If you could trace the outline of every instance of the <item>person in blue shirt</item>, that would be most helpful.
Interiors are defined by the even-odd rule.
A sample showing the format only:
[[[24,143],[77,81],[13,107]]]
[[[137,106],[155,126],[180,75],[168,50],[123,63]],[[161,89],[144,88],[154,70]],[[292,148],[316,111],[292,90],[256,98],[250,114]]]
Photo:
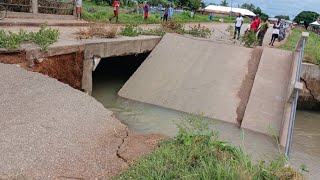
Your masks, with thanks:
[[[168,11],[168,15],[169,19],[172,19],[174,14],[174,10],[171,4]]]
[[[165,10],[164,5],[162,5],[161,8],[161,20],[165,19],[164,18],[164,16]]]
[[[213,14],[211,12],[209,16],[210,21],[213,21]]]

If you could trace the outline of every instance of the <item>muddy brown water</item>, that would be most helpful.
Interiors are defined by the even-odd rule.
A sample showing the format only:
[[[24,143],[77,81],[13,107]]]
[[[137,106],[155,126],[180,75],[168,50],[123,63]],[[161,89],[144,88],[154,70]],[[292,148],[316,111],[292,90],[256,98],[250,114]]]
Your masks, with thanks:
[[[143,61],[147,54],[140,56],[131,56],[120,58],[116,58],[104,59],[93,74],[93,96],[107,108],[113,111],[117,118],[128,126],[130,130],[142,133],[161,133],[173,137],[177,134],[178,130],[176,126],[186,114],[185,113],[161,107],[134,101],[119,97],[117,93],[127,80]],[[309,173],[306,173],[307,179],[319,179],[320,173],[320,112],[316,112],[298,111],[296,117],[296,122],[294,132],[290,163],[298,169],[301,165],[306,165]],[[276,157],[279,153],[278,147],[273,139],[268,136],[243,129],[239,129],[236,125],[212,119],[203,119],[210,123],[210,128],[219,131],[221,138],[238,146],[242,146],[254,159],[261,160],[267,160]]]

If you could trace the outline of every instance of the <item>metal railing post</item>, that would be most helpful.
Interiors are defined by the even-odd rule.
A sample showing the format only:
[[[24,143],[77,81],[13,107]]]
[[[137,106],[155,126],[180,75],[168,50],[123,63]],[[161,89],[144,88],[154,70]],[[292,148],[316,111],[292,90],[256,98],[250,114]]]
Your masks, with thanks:
[[[294,94],[292,103],[290,116],[289,125],[287,136],[285,151],[285,155],[288,157],[289,157],[292,144],[293,134],[294,127],[296,114],[296,110],[299,96],[299,91],[294,89]],[[297,49],[299,49],[299,57],[297,66],[297,70],[296,74],[295,83],[301,82],[300,81],[301,75],[301,71],[302,63],[304,55],[304,51],[306,40],[308,36],[308,34],[303,33],[301,38],[303,38],[301,42],[301,39],[299,40]]]

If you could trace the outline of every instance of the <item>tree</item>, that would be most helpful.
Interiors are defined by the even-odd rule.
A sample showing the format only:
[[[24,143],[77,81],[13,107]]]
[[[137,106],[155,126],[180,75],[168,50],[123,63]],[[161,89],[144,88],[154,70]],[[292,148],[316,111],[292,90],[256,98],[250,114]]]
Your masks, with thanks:
[[[181,6],[185,6],[188,7],[193,10],[197,10],[198,8],[202,6],[202,0],[173,0],[174,3]]]
[[[286,20],[290,20],[290,17],[285,15],[278,15],[274,17],[276,18],[285,19]]]
[[[222,2],[221,0],[220,6],[226,6],[227,8],[228,4],[227,0],[223,0]]]
[[[201,8],[201,4],[202,0],[187,0],[189,1],[188,6],[189,7],[193,10],[195,10],[199,9],[200,6]]]
[[[246,9],[251,11],[257,15],[260,15],[261,19],[268,19],[269,17],[267,14],[263,13],[261,8],[259,7],[255,7],[255,5],[251,3],[250,4],[248,3],[244,3],[246,4],[243,4],[242,3],[241,8]]]
[[[269,17],[270,16],[264,13],[262,11],[260,15],[261,19],[268,19]]]
[[[258,7],[252,11],[254,12],[254,13],[258,15],[261,15],[262,13],[262,11],[260,7]]]
[[[251,2],[251,4],[247,3],[244,4],[243,5],[242,3],[241,8],[249,10],[253,12],[256,8],[255,7]]]
[[[317,20],[317,19],[319,15],[318,13],[310,11],[303,11],[297,15],[294,19],[293,21],[297,22],[295,23],[300,23],[302,20],[304,23],[304,25],[306,29],[308,28],[309,24]]]
[[[205,8],[206,6],[206,4],[205,3],[201,1],[201,8]]]

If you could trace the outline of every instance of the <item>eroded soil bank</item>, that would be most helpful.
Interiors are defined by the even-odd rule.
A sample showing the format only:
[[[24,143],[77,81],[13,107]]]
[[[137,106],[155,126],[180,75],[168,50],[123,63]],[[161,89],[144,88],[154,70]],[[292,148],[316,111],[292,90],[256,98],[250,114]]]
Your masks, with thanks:
[[[21,51],[9,51],[5,53],[0,51],[0,62],[7,64],[16,64],[23,68],[24,68],[30,71],[42,73],[43,74],[56,79],[61,82],[67,84],[76,89],[81,90],[81,82],[83,70],[83,52],[77,52],[75,53],[56,56],[46,58],[42,58],[34,61],[27,60],[25,52]]]

